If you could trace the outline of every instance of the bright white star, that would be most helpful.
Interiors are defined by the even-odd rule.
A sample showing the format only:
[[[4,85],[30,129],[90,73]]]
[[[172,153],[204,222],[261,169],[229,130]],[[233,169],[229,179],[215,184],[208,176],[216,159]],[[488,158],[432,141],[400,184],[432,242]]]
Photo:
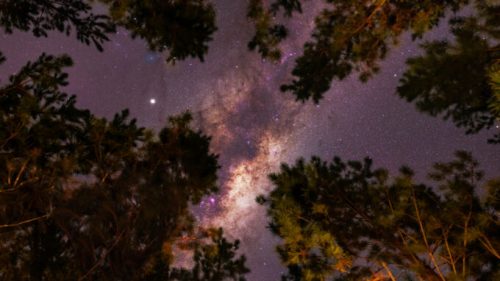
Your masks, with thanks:
[[[155,103],[156,105],[156,99],[152,98],[149,100],[150,104],[154,105]]]

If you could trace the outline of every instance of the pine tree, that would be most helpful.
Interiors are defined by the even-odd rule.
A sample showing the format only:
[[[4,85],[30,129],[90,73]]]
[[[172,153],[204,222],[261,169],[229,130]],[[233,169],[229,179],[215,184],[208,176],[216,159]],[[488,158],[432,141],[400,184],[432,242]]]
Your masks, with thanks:
[[[405,73],[398,88],[398,95],[409,102],[414,103],[418,110],[433,116],[439,116],[445,119],[449,119],[458,127],[463,127],[468,135],[492,128],[500,119],[500,111],[496,109],[499,104],[497,97],[498,90],[495,84],[495,78],[498,73],[498,63],[500,59],[500,19],[497,15],[500,10],[500,6],[493,6],[480,1],[477,5],[477,15],[455,18],[450,21],[451,29],[454,38],[453,42],[443,41],[427,42],[421,45],[425,52],[422,56],[411,58],[407,61],[408,69]],[[495,136],[489,141],[495,143]]]
[[[391,178],[386,170],[372,168],[371,160],[344,162],[337,157],[329,164],[315,157],[309,162],[299,161],[292,167],[283,165],[279,173],[270,176],[275,188],[268,197],[261,196],[258,201],[267,206],[271,230],[284,240],[277,249],[283,261],[289,268],[289,274],[282,280],[361,280],[365,278],[384,280],[495,280],[500,277],[500,226],[498,218],[499,187],[498,180],[489,181],[485,188],[478,188],[483,176],[476,161],[467,152],[457,152],[456,159],[450,162],[435,164],[430,176],[436,185],[432,186],[415,182],[412,171],[406,167],[401,168],[399,176]],[[487,194],[487,200],[481,200],[478,194]]]
[[[448,10],[456,11],[470,1],[464,0],[436,1],[409,1],[381,0],[377,1],[367,0],[360,1],[341,0],[337,1],[326,1],[326,7],[317,15],[311,41],[305,43],[303,53],[296,61],[292,74],[294,78],[291,83],[281,86],[282,90],[294,94],[297,100],[304,101],[311,99],[317,103],[330,88],[333,79],[342,80],[354,71],[359,73],[361,80],[365,81],[380,69],[378,64],[386,55],[389,49],[396,44],[400,36],[405,32],[411,32],[414,38],[420,37],[426,32],[438,24],[440,20]],[[262,0],[250,1],[249,18],[256,23],[256,34],[250,44],[250,49],[256,49],[265,57],[276,59],[280,56],[278,43],[286,37],[287,30],[283,25],[274,23],[272,19],[281,13],[286,17],[291,17],[296,12],[300,13],[304,1],[294,0],[285,0],[275,1],[265,7]]]
[[[499,44],[499,16],[500,6],[493,1],[469,1],[465,0],[441,1],[397,1],[387,0],[341,1],[328,1],[324,9],[316,16],[312,39],[304,45],[303,54],[297,58],[292,74],[293,78],[291,82],[281,86],[281,91],[290,92],[300,101],[304,102],[310,99],[317,103],[323,98],[323,94],[329,90],[333,80],[342,80],[354,73],[359,74],[360,81],[366,81],[379,71],[379,64],[390,50],[397,45],[400,37],[405,33],[411,33],[413,40],[418,39],[438,25],[447,12],[457,12],[471,2],[474,8],[472,15],[464,16],[455,15],[448,21],[454,40],[438,40],[421,44],[424,55],[407,60],[408,68],[400,82],[398,89],[398,95],[408,101],[414,103],[419,111],[450,120],[470,134],[493,128],[500,118],[498,98],[494,95],[496,74],[500,57]],[[301,13],[306,1],[294,0],[277,0],[266,5],[263,0],[253,0],[249,2],[248,17],[255,25],[255,34],[249,44],[250,50],[256,50],[264,57],[275,61],[281,57],[280,42],[287,37],[288,31],[280,19],[292,17],[296,13]],[[500,135],[496,134],[487,141],[491,143],[500,143]]]

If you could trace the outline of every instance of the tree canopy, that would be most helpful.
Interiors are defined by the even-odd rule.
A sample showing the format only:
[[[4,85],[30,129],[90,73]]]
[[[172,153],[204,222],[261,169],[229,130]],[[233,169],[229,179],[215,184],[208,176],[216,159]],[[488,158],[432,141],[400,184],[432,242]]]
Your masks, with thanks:
[[[123,1],[107,0],[79,0],[61,1],[39,0],[5,0],[0,3],[0,24],[6,33],[11,33],[16,29],[24,31],[30,31],[37,37],[42,36],[46,37],[50,31],[58,31],[70,35],[74,29],[77,39],[87,44],[92,43],[102,52],[102,44],[109,40],[108,35],[115,32],[117,26],[123,27],[130,30],[133,38],[138,37],[145,40],[152,51],[168,51],[167,61],[173,62],[191,57],[203,59],[208,50],[208,44],[212,39],[212,34],[216,31],[214,6],[205,0],[168,1],[150,0],[146,1],[132,0]],[[108,9],[108,14],[93,14],[91,5],[95,1],[106,5]]]
[[[157,134],[137,126],[135,120],[129,120],[127,110],[119,113],[110,121],[93,115],[88,111],[75,107],[75,97],[67,95],[60,89],[68,83],[63,69],[73,63],[68,56],[57,57],[42,55],[37,61],[28,63],[0,89],[0,240],[1,280],[142,280],[155,260],[171,256],[172,247],[180,237],[193,232],[193,220],[188,205],[198,203],[203,196],[216,191],[217,156],[211,153],[209,147],[210,138],[190,128],[190,114],[171,118],[168,125]],[[203,272],[211,270],[218,275],[210,280],[225,280],[227,274],[218,272],[220,265],[234,275],[247,273],[243,257],[233,261],[238,245],[225,241],[220,230],[214,236],[214,242],[196,251],[195,262],[209,261]],[[217,259],[217,268],[212,268],[212,259]]]
[[[0,88],[0,279],[15,280],[246,280],[245,256],[238,256],[239,241],[227,241],[221,229],[197,230],[189,206],[200,202],[201,198],[216,191],[217,156],[210,152],[210,137],[190,127],[191,117],[188,113],[170,118],[168,124],[157,133],[138,126],[125,109],[108,121],[76,106],[76,98],[62,91],[69,81],[64,69],[72,65],[71,57],[42,54],[36,61],[28,63]],[[276,250],[289,270],[282,280],[358,280],[362,278],[436,280],[494,280],[500,278],[500,228],[498,215],[500,204],[500,179],[491,179],[483,185],[483,176],[471,154],[461,151],[452,162],[435,164],[429,175],[433,183],[417,183],[410,168],[402,167],[398,176],[391,177],[385,169],[373,169],[371,160],[344,162],[338,157],[329,164],[314,156],[308,163],[301,159],[293,166],[283,165],[280,172],[269,176],[276,189],[257,200],[268,208],[271,230],[283,240]],[[493,127],[500,117],[500,16],[500,6],[488,1],[447,0],[439,1],[379,0],[371,1],[328,0],[324,9],[316,18],[312,39],[305,44],[303,55],[296,60],[292,81],[280,89],[294,94],[298,100],[319,102],[334,80],[358,73],[364,82],[379,70],[379,64],[405,31],[419,38],[438,24],[448,11],[456,11],[473,2],[476,11],[468,16],[454,16],[449,22],[454,40],[424,42],[422,55],[408,60],[408,67],[397,90],[400,97],[415,104],[421,112],[449,119],[470,134]],[[194,57],[203,61],[216,28],[214,6],[206,0],[167,1],[153,0],[39,1],[0,1],[0,25],[7,34],[19,29],[43,38],[53,31],[76,35],[77,40],[103,51],[103,45],[118,26],[130,30],[133,37],[142,38],[153,51],[168,51],[167,62]],[[304,0],[251,1],[246,14],[255,26],[255,33],[247,47],[275,61],[282,56],[278,45],[289,34],[286,26],[275,20],[302,12]],[[175,267],[173,249],[177,246],[193,252],[193,266],[189,269]],[[94,14],[93,2],[102,3],[108,11],[106,15]],[[500,134],[495,134],[489,142],[500,143]],[[196,237],[192,243],[183,244],[184,237]],[[6,59],[0,52],[0,64]]]
[[[311,99],[315,102],[319,101],[330,87],[333,79],[342,80],[354,71],[359,72],[361,80],[365,81],[379,70],[379,62],[384,58],[391,46],[395,45],[401,35],[405,32],[411,32],[414,38],[420,37],[427,31],[437,25],[447,10],[456,11],[470,1],[464,0],[436,1],[400,1],[384,0],[378,1],[366,0],[360,1],[341,0],[337,1],[326,1],[326,7],[317,15],[311,40],[304,45],[303,54],[297,59],[292,74],[294,78],[290,83],[282,86],[281,90],[293,93],[298,100],[304,101]],[[307,1],[293,0],[274,1],[267,7],[263,6],[263,0],[255,0],[250,2],[249,17],[256,22],[256,34],[250,47],[258,46],[258,50],[263,56],[278,59],[280,54],[277,44],[286,36],[286,29],[283,25],[274,23],[270,20],[270,16],[275,16],[281,9],[284,15],[289,17],[295,12],[301,12],[302,3]]]
[[[111,19],[120,26],[124,27],[132,32],[132,37],[138,37],[145,40],[153,51],[168,51],[167,62],[173,62],[190,57],[199,58],[202,62],[208,50],[208,44],[212,39],[212,35],[217,29],[215,25],[215,11],[213,6],[209,1],[201,0],[165,1],[161,0],[98,0],[109,6],[109,12]]]
[[[323,94],[330,89],[334,80],[342,80],[353,73],[357,73],[362,81],[366,81],[379,70],[379,64],[404,33],[411,33],[413,40],[418,39],[438,25],[448,12],[457,12],[470,3],[475,4],[467,16],[454,14],[448,22],[453,36],[452,40],[444,39],[421,43],[424,55],[407,60],[408,68],[400,82],[397,95],[414,104],[420,112],[449,119],[459,127],[463,127],[468,134],[491,128],[500,118],[500,105],[498,97],[494,94],[498,73],[498,63],[500,59],[499,42],[499,16],[500,6],[493,1],[472,1],[462,0],[440,1],[396,1],[386,0],[374,1],[327,1],[325,7],[316,17],[311,40],[305,43],[302,55],[298,58],[292,71],[293,81],[281,86],[282,91],[291,93],[300,101],[304,102],[310,99],[317,103],[323,98]],[[256,50],[264,57],[273,60],[279,59],[281,55],[279,44],[289,34],[286,26],[280,22],[280,18],[292,17],[294,13],[301,13],[306,1],[294,0],[282,0],[272,2],[266,5],[263,0],[254,0],[249,3],[248,16],[255,25],[255,34],[249,44],[250,50]],[[487,141],[491,143],[500,143],[500,135],[496,134]]]
[[[137,126],[126,109],[107,121],[75,106],[76,98],[63,92],[61,88],[68,84],[68,76],[63,70],[72,64],[71,58],[65,55],[57,57],[43,54],[34,62],[29,62],[0,89],[0,241],[1,279],[25,280],[148,280],[159,277],[163,280],[245,280],[244,275],[249,272],[245,265],[245,256],[236,256],[239,243],[225,240],[222,229],[208,231],[205,238],[196,239],[184,250],[191,250],[194,256],[192,269],[172,267],[175,245],[180,244],[186,235],[196,235],[195,222],[189,210],[190,205],[199,203],[202,197],[216,191],[217,156],[211,153],[209,147],[210,138],[199,131],[192,130],[189,125],[191,117],[188,113],[170,118],[169,123],[158,134]],[[70,35],[74,31],[79,41],[103,51],[102,45],[118,25],[132,30],[132,36],[144,39],[154,51],[169,51],[168,62],[195,56],[202,60],[215,28],[213,6],[203,1],[100,1],[109,6],[109,15],[96,15],[87,1],[3,1],[0,5],[0,24],[8,34],[16,29],[31,32],[37,37],[48,36],[52,30]],[[0,52],[0,64],[5,58]]]
[[[500,6],[491,6],[485,3],[477,3],[477,15],[453,18],[450,23],[454,40],[450,42],[445,40],[427,42],[421,45],[425,52],[422,56],[411,58],[407,61],[408,69],[405,73],[398,88],[398,95],[409,102],[414,103],[419,111],[435,116],[441,116],[445,119],[450,119],[456,126],[464,128],[468,134],[491,128],[500,118],[498,91],[495,80],[499,73],[498,64],[500,60],[500,19],[497,15],[500,10]],[[490,139],[491,143],[496,143],[500,140],[498,134]]]
[[[235,253],[239,247],[239,241],[229,242],[223,237],[223,229],[212,229],[206,232],[205,236],[211,240],[212,244],[196,244],[194,254],[194,266],[190,271],[183,268],[170,270],[165,267],[160,267],[144,280],[168,280],[191,281],[212,281],[227,280],[242,281],[246,280],[243,275],[250,271],[245,265],[245,257],[241,256],[235,260]]]
[[[93,43],[99,50],[102,50],[102,43],[108,40],[107,34],[114,32],[115,27],[108,16],[104,15],[97,15],[92,12],[92,8],[88,2],[80,0],[60,1],[40,0],[42,1],[24,0],[5,0],[0,3],[0,25],[7,34],[13,33],[15,29],[27,32],[32,32],[35,37],[47,37],[50,31],[56,31],[64,33],[68,35],[75,31],[78,40],[87,44]]]
[[[342,80],[353,72],[359,73],[361,80],[365,81],[378,71],[380,61],[384,59],[388,51],[396,44],[403,33],[410,32],[414,39],[419,38],[438,24],[448,11],[457,11],[472,1],[478,14],[470,17],[455,17],[450,21],[460,46],[436,42],[422,45],[428,56],[435,56],[437,45],[441,45],[441,56],[449,54],[464,61],[472,51],[487,61],[474,64],[484,68],[465,77],[477,78],[484,82],[487,76],[477,77],[486,72],[498,58],[498,20],[495,16],[500,8],[493,3],[482,1],[454,0],[440,1],[413,1],[373,0],[343,1],[327,1],[324,9],[317,15],[311,40],[304,45],[303,54],[297,60],[292,72],[293,80],[280,88],[284,91],[293,93],[300,102],[310,99],[318,103],[329,89],[334,79]],[[116,26],[121,26],[131,31],[132,36],[144,39],[153,51],[168,51],[167,61],[172,62],[194,56],[203,61],[213,34],[217,29],[215,22],[215,11],[210,1],[200,0],[179,1],[93,0],[105,5],[109,9],[106,15],[93,15],[88,1],[76,0],[59,2],[47,1],[14,1],[6,0],[0,6],[0,24],[8,34],[15,29],[30,31],[37,36],[47,36],[49,31],[56,30],[69,34],[74,29],[79,40],[88,44],[92,43],[102,51],[102,43],[108,40],[107,34],[114,32]],[[249,50],[256,50],[265,58],[276,60],[282,55],[278,44],[288,35],[287,26],[276,19],[292,17],[296,13],[301,13],[305,0],[278,0],[268,3],[261,0],[251,0],[248,5],[247,17],[255,26],[255,32],[248,44]],[[410,79],[417,80],[416,68],[433,58],[410,59],[408,73],[400,88],[400,95],[406,97],[416,94],[404,92]],[[437,65],[432,65],[430,72],[440,72],[441,67],[452,68],[444,56]],[[454,49],[478,46],[489,44],[489,48],[476,48],[465,53]],[[473,33],[473,37],[464,35],[463,27]],[[434,79],[426,83],[444,83]],[[485,110],[477,107],[477,116]],[[447,107],[452,107],[457,103],[449,102]],[[466,42],[478,38],[482,40]],[[483,123],[480,127],[489,127]],[[491,102],[485,97],[486,102]]]
[[[289,267],[289,274],[282,280],[361,280],[367,278],[386,280],[497,280],[500,276],[500,245],[498,238],[500,234],[499,213],[499,180],[490,180],[484,188],[479,186],[483,175],[477,163],[468,152],[456,152],[456,159],[446,163],[436,163],[429,175],[435,185],[420,184],[413,179],[413,171],[406,167],[402,167],[398,176],[390,177],[386,169],[373,169],[371,160],[345,162],[336,157],[330,164],[314,157],[308,162],[300,160],[293,166],[283,165],[280,172],[270,176],[275,187],[269,196],[261,196],[258,201],[267,206],[271,230],[284,240],[277,248],[283,262]],[[480,199],[480,194],[486,195],[486,199]]]

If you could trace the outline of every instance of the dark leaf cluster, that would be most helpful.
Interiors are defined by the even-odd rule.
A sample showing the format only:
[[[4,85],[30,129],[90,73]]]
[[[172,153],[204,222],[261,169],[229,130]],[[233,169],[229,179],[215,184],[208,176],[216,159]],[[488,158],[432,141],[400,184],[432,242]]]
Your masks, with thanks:
[[[454,37],[454,42],[442,41],[427,42],[421,45],[425,53],[420,57],[411,58],[407,61],[408,69],[401,80],[397,90],[399,95],[409,102],[414,103],[418,110],[433,116],[441,116],[445,119],[449,119],[458,127],[464,128],[467,134],[477,133],[482,130],[491,128],[500,118],[500,103],[498,97],[498,62],[500,58],[499,42],[500,38],[500,22],[499,17],[493,16],[500,12],[500,6],[490,6],[480,2],[477,6],[477,15],[465,17],[456,17],[450,20],[451,31]],[[495,144],[495,136],[489,141]]]
[[[138,37],[145,40],[151,50],[160,52],[163,51],[168,51],[167,61],[174,63],[178,60],[183,60],[190,57],[197,58],[203,61],[204,57],[208,50],[208,43],[213,39],[212,35],[217,29],[215,23],[215,11],[213,5],[207,1],[203,0],[170,0],[166,1],[160,0],[127,0],[123,1],[111,0],[100,0],[108,5],[110,13],[115,22],[131,31],[133,37]]]
[[[282,280],[325,280],[330,277],[339,280],[360,280],[364,278],[400,280],[405,278],[421,280],[494,280],[500,276],[499,236],[500,232],[498,201],[498,180],[491,180],[484,190],[478,187],[482,177],[478,164],[469,153],[460,151],[452,162],[436,164],[429,176],[436,184],[432,186],[414,182],[413,171],[403,166],[398,177],[390,178],[387,171],[382,169],[373,169],[371,160],[345,162],[336,157],[330,164],[315,157],[308,162],[300,160],[292,167],[284,165],[279,173],[270,176],[275,188],[269,196],[259,198],[260,202],[268,207],[271,230],[284,240],[277,249],[283,261],[290,269],[289,274]],[[479,194],[486,194],[486,200],[479,199]]]
[[[374,1],[328,1],[328,6],[316,17],[312,40],[304,44],[304,54],[296,60],[296,64],[292,72],[294,78],[291,83],[282,86],[280,90],[293,93],[298,100],[303,101],[310,99],[317,103],[330,88],[333,79],[343,79],[354,71],[358,73],[361,80],[365,81],[379,70],[379,63],[386,55],[390,47],[395,45],[403,32],[411,32],[414,38],[420,37],[425,32],[438,24],[439,19],[443,17],[447,9],[455,10],[469,2],[465,0],[445,1],[394,1],[390,0]]]
[[[47,37],[50,31],[57,31],[69,35],[74,28],[78,40],[88,45],[92,43],[98,50],[102,51],[102,43],[108,40],[106,34],[114,31],[115,27],[108,16],[94,14],[90,5],[84,1],[80,0],[50,1],[51,0],[5,0],[0,3],[0,24],[6,33],[11,33],[16,29],[26,31],[30,31],[37,37]]]
[[[187,114],[171,118],[168,125],[157,135],[138,126],[134,120],[129,119],[127,110],[117,114],[110,120],[96,117],[89,112],[76,107],[75,98],[63,92],[61,88],[67,84],[67,74],[62,70],[73,63],[68,56],[57,57],[42,55],[37,61],[28,63],[0,89],[0,242],[0,280],[140,280],[157,260],[172,255],[172,246],[178,238],[193,231],[193,220],[188,205],[198,203],[203,196],[216,191],[217,156],[211,153],[209,147],[210,138],[190,128],[191,115]],[[222,237],[222,230],[213,235],[213,244],[207,244],[195,252],[195,259],[204,274],[213,274],[212,280],[224,280],[228,276],[238,276],[241,281],[246,271],[244,256],[236,259],[237,242],[231,243]]]
[[[247,12],[247,17],[254,23],[255,31],[254,35],[248,44],[248,48],[253,51],[256,50],[260,53],[262,57],[276,62],[281,56],[281,51],[279,47],[280,42],[286,38],[289,32],[283,24],[274,23],[276,18],[282,9],[284,17],[291,17],[294,12],[302,13],[302,5],[300,0],[278,0],[272,3],[267,7],[262,0],[251,0],[248,5]]]
[[[223,230],[221,228],[208,230],[207,235],[211,242],[210,244],[196,244],[194,252],[194,265],[191,270],[183,269],[174,269],[170,271],[169,280],[190,281],[220,281],[224,280],[245,281],[244,275],[250,271],[245,265],[246,258],[243,255],[236,259],[236,253],[239,248],[239,241],[229,242],[223,236]]]

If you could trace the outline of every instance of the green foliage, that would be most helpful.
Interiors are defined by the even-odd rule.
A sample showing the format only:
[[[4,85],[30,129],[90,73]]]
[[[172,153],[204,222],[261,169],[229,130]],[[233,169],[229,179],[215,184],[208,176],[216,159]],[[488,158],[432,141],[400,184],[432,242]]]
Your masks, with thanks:
[[[61,91],[61,87],[67,85],[67,75],[62,69],[72,64],[71,58],[42,55],[37,61],[28,64],[17,74],[11,77],[8,84],[0,89],[0,238],[0,280],[75,280],[80,278],[98,280],[139,280],[154,260],[173,253],[165,250],[165,246],[174,243],[179,236],[192,230],[193,221],[188,205],[198,203],[203,196],[216,191],[217,156],[209,152],[210,138],[190,128],[190,115],[186,114],[170,119],[169,123],[158,135],[137,126],[135,120],[129,120],[127,110],[117,114],[109,122],[75,106],[75,98]],[[239,244],[226,242],[220,230],[213,236],[219,252],[207,254],[208,248],[202,248],[196,257],[205,270],[216,270],[208,268],[216,259],[225,270],[222,276],[242,276],[246,271],[243,257],[232,261]]]
[[[213,5],[204,0],[184,0],[180,1],[176,0],[172,1],[154,0],[98,0],[108,5],[110,14],[115,22],[131,31],[133,37],[138,37],[145,40],[148,44],[151,50],[158,51],[168,50],[168,54],[167,61],[173,63],[177,60],[182,60],[189,57],[199,58],[202,62],[208,50],[208,44],[212,39],[212,35],[217,29],[215,25],[215,11]]]
[[[476,185],[483,178],[477,162],[467,152],[457,152],[456,159],[448,163],[437,163],[430,175],[436,186],[428,186],[414,181],[412,171],[405,167],[401,168],[400,175],[391,179],[385,169],[372,169],[370,160],[344,162],[336,157],[330,164],[313,157],[308,163],[300,160],[292,167],[283,165],[279,173],[270,175],[275,187],[268,197],[260,197],[259,202],[267,206],[271,230],[283,239],[277,250],[290,271],[282,280],[325,280],[330,277],[339,280],[360,280],[366,278],[401,278],[405,275],[409,278],[415,277],[421,280],[492,280],[499,276],[500,225],[498,221],[498,180],[489,182],[484,192],[488,193],[486,201],[479,200],[478,193],[482,193]]]
[[[47,37],[48,32],[55,30],[69,35],[74,28],[78,40],[86,44],[94,44],[96,48],[102,51],[102,43],[108,40],[106,33],[114,32],[114,26],[109,17],[102,15],[96,15],[92,13],[92,7],[84,1],[80,0],[52,1],[48,0],[5,0],[0,3],[0,24],[6,33],[11,33],[16,29],[26,31],[30,31],[37,37]]]

